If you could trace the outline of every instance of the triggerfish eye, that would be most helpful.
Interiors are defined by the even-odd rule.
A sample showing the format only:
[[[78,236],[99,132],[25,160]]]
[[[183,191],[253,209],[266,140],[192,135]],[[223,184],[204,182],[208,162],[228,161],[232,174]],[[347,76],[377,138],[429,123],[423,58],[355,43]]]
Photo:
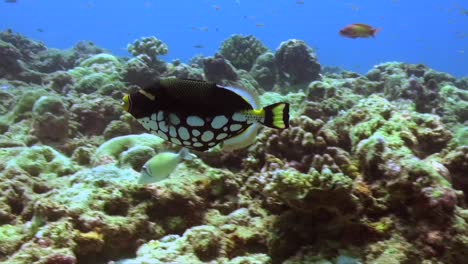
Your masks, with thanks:
[[[122,104],[121,102],[122,107],[125,111],[129,112],[130,106],[130,100],[129,95],[125,95],[122,100]]]

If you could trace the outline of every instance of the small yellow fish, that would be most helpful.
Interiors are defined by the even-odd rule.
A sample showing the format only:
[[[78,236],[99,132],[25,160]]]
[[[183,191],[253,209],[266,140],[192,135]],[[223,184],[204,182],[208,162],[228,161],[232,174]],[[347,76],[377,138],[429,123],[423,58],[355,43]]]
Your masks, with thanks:
[[[143,165],[140,177],[138,181],[139,184],[148,184],[156,182],[161,181],[169,177],[170,175],[176,168],[179,163],[184,160],[191,160],[197,156],[190,153],[187,148],[182,148],[178,153],[168,152],[162,152],[150,159]]]

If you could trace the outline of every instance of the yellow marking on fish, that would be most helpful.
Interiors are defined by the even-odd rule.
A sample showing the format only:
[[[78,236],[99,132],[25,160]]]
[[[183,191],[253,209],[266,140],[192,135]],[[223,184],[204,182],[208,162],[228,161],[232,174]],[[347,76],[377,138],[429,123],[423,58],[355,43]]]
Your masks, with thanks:
[[[285,126],[283,118],[283,113],[285,106],[286,105],[282,104],[273,109],[273,125],[279,128],[285,128]]]
[[[258,117],[263,117],[265,113],[264,109],[254,109],[250,111],[250,115],[251,114]]]
[[[130,99],[129,95],[125,95],[122,100],[122,107],[124,110],[128,112],[130,107]]]

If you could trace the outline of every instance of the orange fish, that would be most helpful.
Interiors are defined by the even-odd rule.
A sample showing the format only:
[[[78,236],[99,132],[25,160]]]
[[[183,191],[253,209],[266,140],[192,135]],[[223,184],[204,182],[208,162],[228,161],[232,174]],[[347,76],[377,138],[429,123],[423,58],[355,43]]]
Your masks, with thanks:
[[[339,34],[344,37],[355,38],[362,38],[375,37],[375,35],[382,29],[380,28],[374,28],[370,26],[369,25],[356,23],[357,24],[352,24],[345,27],[339,31]]]

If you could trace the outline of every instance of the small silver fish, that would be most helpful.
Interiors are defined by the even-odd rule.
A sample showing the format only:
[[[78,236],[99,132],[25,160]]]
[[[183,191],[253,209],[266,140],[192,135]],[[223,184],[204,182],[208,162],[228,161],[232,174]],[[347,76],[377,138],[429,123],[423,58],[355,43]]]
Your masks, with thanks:
[[[169,177],[170,175],[175,169],[180,162],[184,160],[191,160],[197,156],[191,153],[187,148],[182,148],[178,153],[170,152],[162,152],[150,159],[143,165],[140,177],[138,181],[139,184],[148,184],[156,182],[161,181]]]

